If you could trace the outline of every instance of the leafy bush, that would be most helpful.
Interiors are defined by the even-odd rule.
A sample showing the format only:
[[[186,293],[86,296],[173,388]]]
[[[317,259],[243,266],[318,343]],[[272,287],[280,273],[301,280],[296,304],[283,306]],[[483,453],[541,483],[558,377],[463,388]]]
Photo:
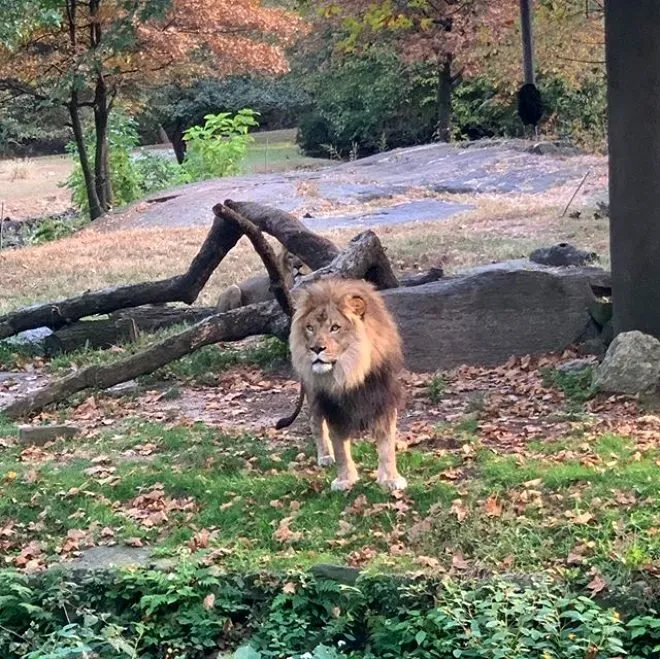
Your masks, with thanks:
[[[331,151],[346,158],[353,150],[364,155],[392,148],[416,144],[432,140],[435,124],[435,114],[427,79],[420,75],[420,69],[405,64],[393,53],[381,48],[373,48],[369,52],[346,59],[333,61],[326,67],[309,74],[307,80],[310,96],[314,101],[314,107],[300,120],[298,142],[305,153],[312,156],[327,156]]]
[[[228,113],[206,116],[204,125],[191,127],[185,134],[188,145],[188,152],[182,167],[170,158],[148,153],[133,155],[139,143],[135,120],[117,112],[112,114],[108,132],[109,166],[115,206],[123,206],[147,194],[183,183],[238,173],[248,145],[253,139],[248,133],[250,128],[257,125],[254,110],[242,109],[233,117]],[[65,184],[72,192],[74,204],[83,211],[88,212],[88,203],[84,179],[74,143],[69,145],[68,149],[75,161],[74,169]],[[93,131],[86,131],[86,140],[92,168],[94,164]]]
[[[538,578],[525,586],[502,580],[474,582],[445,579],[363,576],[351,587],[301,574],[273,575],[226,575],[214,567],[182,557],[170,571],[137,570],[80,574],[75,578],[55,571],[29,576],[13,571],[0,571],[0,655],[5,659],[48,659],[93,656],[113,659],[122,657],[200,659],[250,641],[236,652],[235,659],[259,659],[287,657],[314,659],[397,659],[401,657],[483,659],[609,659],[626,655],[636,659],[659,656],[660,623],[649,599],[647,609],[625,622],[616,611],[552,582]],[[627,610],[632,608],[625,599],[618,603]]]
[[[116,207],[125,205],[148,193],[169,187],[177,183],[179,174],[177,165],[171,161],[158,156],[144,154],[135,158],[133,153],[139,141],[134,120],[119,112],[114,112],[111,116],[108,131],[109,170],[114,197],[113,202]],[[73,203],[80,209],[88,213],[88,204],[85,183],[75,144],[71,143],[66,147],[75,162],[73,170],[65,184],[72,192]],[[91,167],[94,168],[94,133],[91,129],[86,131],[85,138]]]
[[[211,114],[206,115],[204,125],[191,127],[183,134],[187,144],[186,156],[182,168],[182,181],[189,182],[209,178],[226,176],[239,173],[241,164],[245,157],[248,144],[254,140],[249,134],[250,128],[257,126],[256,112],[250,109],[242,109],[232,117],[230,113],[224,112],[215,115]]]

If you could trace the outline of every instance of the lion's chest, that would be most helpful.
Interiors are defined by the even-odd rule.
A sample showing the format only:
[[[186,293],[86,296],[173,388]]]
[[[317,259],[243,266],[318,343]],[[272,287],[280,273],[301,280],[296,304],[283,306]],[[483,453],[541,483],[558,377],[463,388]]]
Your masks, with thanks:
[[[389,415],[401,405],[402,393],[400,385],[391,368],[385,366],[370,373],[362,384],[358,386],[340,393],[317,392],[315,402],[319,413],[336,432],[343,436],[353,435],[369,430],[379,421]]]

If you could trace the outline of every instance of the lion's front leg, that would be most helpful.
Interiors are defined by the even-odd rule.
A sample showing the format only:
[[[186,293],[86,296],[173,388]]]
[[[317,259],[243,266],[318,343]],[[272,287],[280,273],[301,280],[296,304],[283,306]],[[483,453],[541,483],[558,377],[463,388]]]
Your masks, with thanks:
[[[405,489],[407,486],[407,480],[399,474],[396,463],[396,434],[397,414],[395,413],[380,421],[376,425],[373,432],[378,454],[378,459],[377,482],[385,488],[392,491]]]
[[[337,466],[337,476],[331,485],[332,489],[338,491],[345,491],[350,490],[359,479],[356,467],[351,454],[351,443],[350,438],[339,433],[330,426],[330,436]]]
[[[317,453],[317,464],[322,467],[331,466],[335,461],[333,447],[330,440],[328,424],[316,410],[312,409],[310,415],[310,421],[311,431],[315,442]]]

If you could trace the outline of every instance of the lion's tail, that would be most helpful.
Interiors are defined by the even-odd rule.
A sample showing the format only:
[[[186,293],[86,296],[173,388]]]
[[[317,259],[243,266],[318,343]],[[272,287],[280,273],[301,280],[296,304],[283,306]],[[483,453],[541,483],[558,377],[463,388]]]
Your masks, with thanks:
[[[292,414],[277,421],[274,429],[279,430],[285,428],[289,426],[295,421],[299,414],[302,408],[303,403],[305,394],[303,386],[301,382],[299,395],[296,404],[296,406]]]

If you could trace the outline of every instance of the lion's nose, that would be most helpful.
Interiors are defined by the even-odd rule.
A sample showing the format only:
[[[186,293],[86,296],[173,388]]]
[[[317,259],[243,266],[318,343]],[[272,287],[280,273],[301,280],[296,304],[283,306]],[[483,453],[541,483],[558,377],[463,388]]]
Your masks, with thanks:
[[[325,346],[315,345],[317,346],[313,346],[309,349],[313,350],[311,351],[318,355],[319,354],[325,350]]]

